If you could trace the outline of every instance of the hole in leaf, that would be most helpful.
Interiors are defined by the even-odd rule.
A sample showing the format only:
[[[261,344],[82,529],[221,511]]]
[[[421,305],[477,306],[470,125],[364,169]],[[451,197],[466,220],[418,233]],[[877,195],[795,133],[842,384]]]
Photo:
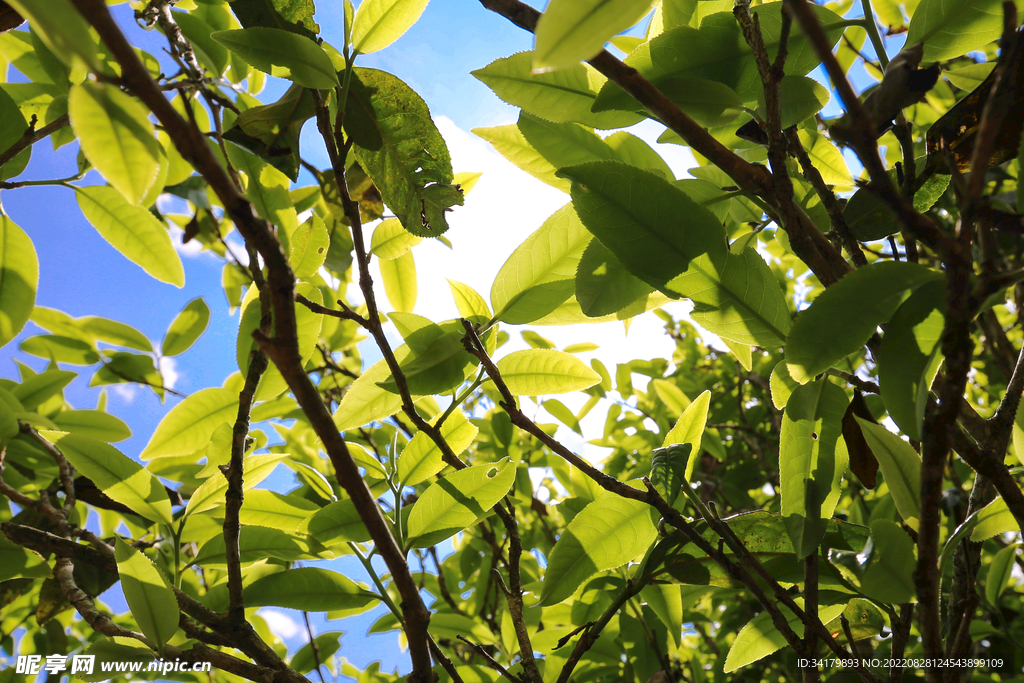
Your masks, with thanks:
[[[496,476],[498,471],[497,468],[492,468],[487,471],[486,475],[488,479],[492,479]]]
[[[325,249],[323,247],[319,247],[317,250],[317,253],[320,254],[324,253]]]
[[[817,440],[818,438],[818,434],[813,432],[811,436],[813,440]]]

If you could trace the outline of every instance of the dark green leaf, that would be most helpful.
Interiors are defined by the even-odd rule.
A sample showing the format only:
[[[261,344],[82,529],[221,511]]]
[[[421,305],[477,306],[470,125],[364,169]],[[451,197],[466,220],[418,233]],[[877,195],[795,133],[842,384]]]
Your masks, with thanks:
[[[310,88],[329,89],[339,85],[334,66],[325,51],[314,41],[302,35],[275,28],[254,27],[229,31],[219,31],[211,34],[212,38],[226,47],[254,67],[268,74],[291,80],[297,84]]]
[[[317,567],[301,567],[264,576],[244,588],[243,597],[247,606],[276,606],[308,611],[325,611],[362,606],[378,598],[341,574]]]
[[[693,448],[692,443],[676,443],[667,447],[655,449],[652,453],[651,482],[661,495],[671,506],[679,494],[680,485],[688,485],[686,475]]]
[[[314,39],[320,31],[320,27],[314,20],[315,7],[313,0],[232,0],[230,8],[244,28],[259,27],[267,27],[285,30]]]
[[[360,163],[379,190],[384,202],[394,211],[406,230],[420,236],[438,236],[448,229],[445,212],[464,202],[462,192],[453,184],[454,178],[447,146],[437,129],[423,100],[403,82],[391,74],[373,69],[354,69],[345,113],[345,128],[354,143],[353,151]]]
[[[844,216],[853,235],[860,241],[881,240],[888,236],[900,232],[900,221],[893,211],[883,202],[872,187],[862,187],[851,197],[843,211]],[[950,175],[936,173],[929,176],[914,196],[914,208],[921,213],[931,208],[947,189],[950,181]],[[927,158],[922,156],[915,160],[916,168],[924,168]],[[894,168],[888,173],[893,183],[897,182],[896,172]]]

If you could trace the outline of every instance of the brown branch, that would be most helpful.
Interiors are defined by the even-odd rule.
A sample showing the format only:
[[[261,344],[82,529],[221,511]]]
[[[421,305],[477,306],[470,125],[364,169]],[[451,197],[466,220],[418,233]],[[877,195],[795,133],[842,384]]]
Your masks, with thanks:
[[[523,683],[520,679],[512,674],[502,665],[498,662],[480,645],[471,641],[460,634],[457,638],[468,645],[474,652],[486,661],[489,666],[499,673],[506,679],[512,683]]]
[[[69,116],[65,114],[39,129],[35,128],[35,116],[23,135],[14,144],[2,153],[0,153],[0,167],[6,164],[21,152],[36,142],[69,125]]]
[[[241,527],[239,517],[244,498],[243,465],[250,423],[250,415],[259,381],[268,367],[267,355],[258,350],[253,350],[249,355],[249,364],[244,385],[239,395],[239,404],[233,428],[229,465],[219,468],[229,482],[225,495],[225,516],[223,526],[223,534],[226,548],[227,584],[229,598],[228,619],[240,626],[246,622],[244,611],[243,589],[239,543]]]

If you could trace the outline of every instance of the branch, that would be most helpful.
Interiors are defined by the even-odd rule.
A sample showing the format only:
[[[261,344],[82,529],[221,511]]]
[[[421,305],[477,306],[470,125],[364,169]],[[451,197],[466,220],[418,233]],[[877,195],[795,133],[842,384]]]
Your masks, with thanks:
[[[69,125],[69,116],[65,114],[41,128],[35,129],[36,121],[34,116],[32,121],[22,136],[10,147],[0,155],[0,168],[10,161],[21,152],[36,142],[50,135],[65,126]]]
[[[480,645],[471,641],[460,634],[457,638],[472,648],[474,652],[486,661],[489,666],[499,673],[506,679],[512,683],[522,683],[519,678],[510,673],[507,669],[498,662]]]

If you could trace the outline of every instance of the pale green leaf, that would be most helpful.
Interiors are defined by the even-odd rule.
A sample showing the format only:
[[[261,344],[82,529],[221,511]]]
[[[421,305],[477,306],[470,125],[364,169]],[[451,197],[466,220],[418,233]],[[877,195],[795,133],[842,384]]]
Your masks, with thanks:
[[[978,542],[988,539],[998,534],[1011,532],[1016,533],[1022,531],[1002,497],[999,496],[979,512],[978,521],[971,535],[971,540]]]
[[[454,280],[447,279],[454,300],[460,316],[476,323],[485,324],[491,317],[491,311],[485,299],[470,286]]]
[[[351,499],[345,499],[331,503],[317,511],[306,520],[301,529],[309,534],[325,546],[342,545],[348,542],[365,542],[372,539]]]
[[[877,519],[871,522],[871,549],[865,548],[863,555],[870,555],[859,584],[865,595],[880,603],[901,604],[912,601],[916,594],[913,576],[916,563],[914,542],[905,530],[897,524],[886,519]]]
[[[409,513],[407,531],[412,547],[429,547],[464,530],[489,514],[491,509],[509,492],[515,479],[516,471],[515,463],[506,458],[498,462],[474,466],[451,473],[430,486],[416,502]]]
[[[587,60],[598,54],[610,38],[636,24],[650,9],[652,0],[551,0],[537,23],[534,57],[535,70],[569,67],[580,61]]]
[[[149,353],[153,352],[152,342],[141,332],[137,329],[121,322],[91,315],[74,320],[81,330],[96,340]]]
[[[672,444],[688,444],[692,446],[692,454],[686,465],[685,474],[686,481],[690,481],[695,464],[701,452],[701,443],[707,420],[711,397],[710,391],[706,390],[690,403],[680,416],[673,427],[665,436],[662,446],[666,447]]]
[[[43,41],[52,53],[69,66],[100,71],[96,45],[92,38],[88,25],[83,17],[77,10],[70,0],[11,0],[10,4],[23,17],[28,19],[34,31],[38,32]]]
[[[162,343],[161,352],[162,356],[174,356],[179,355],[189,349],[207,327],[210,317],[210,310],[203,298],[199,297],[189,302],[175,318],[169,326]]]
[[[423,238],[406,231],[398,219],[390,218],[382,221],[374,230],[371,240],[371,253],[377,256],[382,260],[390,260],[397,259],[405,254],[413,247],[421,243]]]
[[[943,71],[942,75],[945,77],[958,88],[969,92],[980,86],[993,70],[995,66],[995,61],[976,64],[970,64],[964,67]]]
[[[116,442],[124,440],[130,437],[132,433],[128,425],[115,416],[108,413],[96,410],[64,410],[53,417],[53,421],[59,430],[79,434],[106,442]]]
[[[296,495],[287,495],[267,490],[253,489],[245,494],[242,507],[239,514],[239,520],[242,524],[273,528],[288,532],[296,532],[305,520],[320,508],[318,504]]]
[[[876,458],[896,508],[906,523],[916,529],[920,516],[920,481],[921,459],[917,452],[906,442],[882,426],[857,417],[857,421],[868,444]]]
[[[308,559],[317,559],[315,549],[311,547],[312,540],[302,535],[258,526],[243,526],[240,531],[239,544],[241,564],[245,565],[265,561],[270,558],[286,561],[292,561]],[[219,533],[201,546],[193,562],[206,568],[225,568],[227,559],[224,537]]]
[[[192,493],[184,514],[185,517],[214,510],[224,504],[224,495],[228,487],[226,476],[217,469]],[[287,455],[283,454],[266,454],[262,455],[249,455],[243,462],[243,491],[255,487],[265,479]],[[157,464],[151,462],[151,467]]]
[[[402,36],[419,18],[428,4],[428,0],[362,0],[357,8],[352,24],[352,35],[351,40],[354,51],[359,54],[368,54],[385,48]]]
[[[215,429],[222,424],[235,421],[238,405],[238,393],[227,389],[214,387],[201,390],[191,395],[169,411],[156,427],[149,442],[140,455],[141,460],[148,460],[161,456],[184,455],[195,452],[208,444]]]
[[[424,432],[419,431],[412,439],[401,453],[398,460],[398,480],[404,486],[414,486],[426,480],[444,468],[441,451],[433,440]],[[467,420],[461,410],[455,410],[441,426],[440,434],[457,456],[471,445],[479,431],[477,427]]]
[[[802,559],[815,552],[823,536],[839,498],[841,481],[848,467],[848,453],[842,434],[842,419],[849,403],[845,392],[826,378],[794,389],[787,404],[782,422],[779,451],[780,465],[781,510],[798,559]]]
[[[290,238],[291,248],[289,260],[296,278],[311,278],[316,275],[327,256],[330,241],[326,226],[321,218],[314,213],[307,221],[297,228]]]
[[[395,259],[378,261],[382,280],[388,300],[394,309],[401,312],[410,312],[414,309],[417,297],[417,280],[415,263],[412,251],[407,251],[403,255]]]
[[[154,135],[154,129],[147,117],[148,112],[139,102],[112,85],[88,81],[72,87],[68,100],[68,111],[72,128],[79,141],[83,153],[108,182],[121,193],[129,205],[139,205],[156,181],[159,170],[161,148]]]
[[[114,188],[103,186],[75,187],[79,205],[84,215],[102,237],[114,248],[157,280],[182,287],[185,279],[182,263],[172,244],[169,232],[153,215],[148,209],[132,205]]]
[[[570,354],[554,350],[544,349],[529,349],[513,352],[499,360],[497,366],[503,380],[513,395],[521,396],[525,395],[534,396],[566,393],[585,389],[600,382],[600,376],[584,363]]]
[[[22,404],[25,410],[33,411],[50,398],[60,393],[74,378],[78,376],[76,372],[57,370],[49,370],[27,378],[20,384],[12,388],[10,393]]]
[[[57,446],[75,469],[93,481],[97,487],[113,500],[124,505],[136,513],[152,521],[169,525],[173,524],[171,505],[168,495],[160,481],[141,466],[110,445],[79,433],[42,432],[45,437]]]
[[[588,64],[578,63],[567,68],[541,73],[532,73],[533,52],[521,52],[497,60],[471,73],[487,85],[504,101],[528,113],[557,123],[574,122],[598,129],[609,129],[625,127],[637,123],[644,117],[640,114],[626,111],[591,112],[598,91],[608,79]]]
[[[551,605],[561,602],[573,594],[584,581],[596,572],[616,568],[632,560],[644,552],[657,536],[656,515],[652,507],[642,502],[611,495],[602,495],[576,515],[562,534],[550,554],[545,572],[540,604]]]
[[[768,612],[762,612],[745,625],[738,633],[726,657],[723,670],[726,674],[755,662],[785,647],[787,643],[780,631],[776,628]],[[822,623],[827,625],[843,613],[847,603],[819,606],[818,616]],[[803,625],[799,617],[787,608],[782,607],[782,613],[785,617],[790,628],[799,634],[803,630]],[[803,609],[803,597],[796,597],[795,602]]]
[[[906,40],[906,46],[924,42],[923,62],[928,63],[947,60],[984,47],[1001,36],[1003,24],[1002,3],[998,0],[922,0],[911,18]]]
[[[38,259],[33,245],[26,233],[7,216],[3,214],[0,218],[0,347],[6,345],[20,332],[32,313],[35,300],[39,273]]]
[[[779,99],[781,119],[781,127],[785,129],[800,123],[818,112],[830,101],[830,90],[814,79],[805,76],[785,75],[779,86]],[[763,91],[759,97],[758,112],[762,119],[767,119],[766,107]]]
[[[570,203],[552,215],[511,254],[496,274],[490,293],[491,304],[494,311],[494,318],[514,325],[533,322],[554,311],[574,293],[577,268],[585,248],[593,236],[583,226]]]
[[[153,644],[157,652],[162,652],[164,646],[177,631],[179,619],[179,609],[175,595],[168,581],[150,559],[123,541],[120,537],[116,537],[114,554],[125,598],[132,615],[141,630]]]
[[[800,386],[790,375],[787,363],[784,361],[779,361],[773,370],[770,377],[770,388],[773,405],[779,410],[784,409],[790,398],[794,390]]]

